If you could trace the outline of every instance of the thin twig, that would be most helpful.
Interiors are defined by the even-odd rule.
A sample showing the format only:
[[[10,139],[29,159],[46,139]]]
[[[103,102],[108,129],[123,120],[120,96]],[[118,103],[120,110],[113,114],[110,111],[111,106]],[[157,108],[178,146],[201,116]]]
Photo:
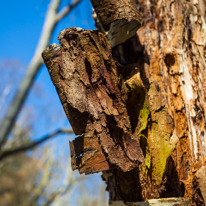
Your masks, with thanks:
[[[71,129],[60,129],[55,132],[51,134],[45,136],[41,138],[37,141],[33,142],[30,142],[29,144],[21,146],[17,148],[10,149],[2,152],[0,155],[0,160],[4,159],[4,158],[12,155],[15,154],[22,152],[24,152],[30,149],[32,149],[41,144],[47,140],[58,134],[63,133],[68,133],[72,134],[73,132],[73,130]]]
[[[70,183],[63,188],[62,188],[58,191],[57,191],[52,194],[51,195],[47,201],[47,202],[43,204],[43,206],[47,206],[51,205],[52,201],[53,203],[54,201],[57,197],[57,196],[61,195],[61,196],[67,193],[72,189],[74,185],[84,178],[84,176],[78,176],[80,177],[71,180]]]
[[[77,6],[77,4],[82,0],[78,0],[74,1],[71,5],[67,6],[66,6],[57,14],[56,19],[57,22],[66,16],[71,10],[73,8],[76,6]]]

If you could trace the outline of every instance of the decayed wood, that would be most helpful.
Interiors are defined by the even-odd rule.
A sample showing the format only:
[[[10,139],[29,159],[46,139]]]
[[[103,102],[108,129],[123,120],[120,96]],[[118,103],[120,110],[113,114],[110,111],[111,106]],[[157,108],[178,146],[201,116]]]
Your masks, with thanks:
[[[117,66],[112,56],[110,44],[105,36],[97,31],[86,31],[73,28],[62,31],[59,37],[60,44],[60,48],[44,51],[43,56],[53,82],[55,85],[65,111],[75,134],[80,135],[77,139],[70,143],[73,169],[78,168],[80,172],[88,174],[105,170],[118,166],[124,171],[129,171],[137,166],[139,163],[145,161],[139,143],[139,138],[138,134],[133,134],[131,128],[130,122],[126,107],[127,91],[125,84],[118,72],[121,68]]]
[[[115,168],[115,165],[112,166],[107,160],[107,159],[105,155],[102,151],[101,145],[99,143],[99,139],[94,134],[94,133],[89,132],[91,133],[84,136],[81,136],[77,137],[74,141],[70,142],[70,151],[72,159],[71,161],[72,167],[73,171],[74,170],[78,169],[80,173],[90,174],[91,173],[99,172],[113,168]]]
[[[122,1],[116,0],[112,0],[114,1],[108,0],[91,0],[93,6],[101,23],[105,30],[106,31],[108,31],[110,28],[110,24],[115,21],[124,19],[128,21],[139,21],[139,15],[136,4],[135,0],[120,0]]]
[[[192,204],[191,200],[182,198],[163,198],[159,199],[152,199],[147,201],[137,202],[129,202],[125,203],[122,201],[113,201],[108,205],[113,206],[192,206]]]
[[[106,32],[107,30],[108,36],[111,42],[111,46],[114,47],[124,42],[130,38],[135,35],[136,31],[139,29],[140,25],[139,17],[139,13],[137,9],[135,0],[112,0],[114,1],[108,0],[91,0],[92,3],[94,7],[96,14],[98,17],[96,22],[101,22],[101,24],[96,23],[98,24],[102,31],[102,26]]]
[[[79,169],[80,173],[92,173],[100,171],[111,168],[115,168],[108,164],[107,160],[102,150],[98,139],[94,137],[92,138],[88,138],[88,133],[87,136],[79,136],[77,139],[70,143],[71,155],[72,159],[71,161],[73,170]],[[63,106],[67,115],[69,114],[67,108],[67,100],[65,94],[65,87],[63,87],[64,83],[63,84],[64,78],[63,80],[61,72],[62,62],[62,52],[60,47],[56,44],[51,44],[42,54],[43,58],[50,74],[52,80],[55,86],[58,93]],[[81,117],[77,118],[77,124],[76,122],[77,127],[73,127],[75,134],[82,134],[82,130],[81,128],[86,126],[81,121]],[[72,110],[75,115],[76,109]],[[95,155],[95,160],[94,157],[94,153]],[[79,131],[78,129],[79,126]],[[84,127],[83,130],[84,132]],[[88,165],[87,163],[88,160]]]
[[[204,54],[205,44],[205,1],[178,1],[174,0],[154,1],[145,1],[141,0],[137,2],[142,22],[142,27],[138,30],[137,35],[117,47],[113,48],[113,52],[120,64],[124,65],[124,78],[131,76],[133,71],[138,68],[140,72],[141,79],[145,86],[148,99],[147,107],[150,113],[147,122],[147,127],[142,132],[146,139],[141,136],[140,143],[145,155],[145,162],[138,167],[135,172],[122,173],[117,169],[110,171],[109,177],[105,178],[108,185],[108,190],[110,194],[110,200],[121,200],[130,201],[164,197],[188,197],[193,199],[193,205],[202,205],[204,202],[205,190],[203,189],[204,181],[203,175],[195,175],[198,170],[206,164],[205,148],[206,142],[205,118],[206,114],[205,99],[205,80],[206,78]],[[134,183],[136,181],[136,188],[141,188],[139,194],[133,193]],[[127,110],[131,120],[132,111]],[[133,120],[135,115],[133,110]],[[145,150],[143,146],[148,147]]]
[[[136,5],[143,25],[134,36],[126,41],[119,42],[111,49],[107,40],[104,36],[96,31],[91,32],[73,29],[65,31],[60,35],[61,50],[59,65],[56,73],[61,75],[56,80],[55,74],[53,79],[65,110],[76,134],[84,134],[70,144],[74,169],[78,168],[82,172],[90,173],[115,168],[103,172],[103,178],[106,182],[111,201],[121,201],[130,202],[169,197],[183,197],[192,199],[194,205],[202,205],[206,196],[204,175],[206,162],[206,128],[205,123],[206,109],[205,102],[206,98],[205,45],[206,40],[205,13],[205,1],[189,1],[177,0],[149,1],[138,0]],[[100,2],[112,3],[108,1],[96,1],[97,13],[101,13]],[[95,155],[102,155],[96,160],[103,165],[91,164],[95,160]],[[113,24],[109,21],[105,25]],[[51,67],[48,62],[47,67]]]
[[[204,204],[206,201],[206,166],[202,166],[196,173],[193,179],[193,189],[194,187],[193,194],[193,198],[194,202],[198,203],[198,205],[204,205]]]

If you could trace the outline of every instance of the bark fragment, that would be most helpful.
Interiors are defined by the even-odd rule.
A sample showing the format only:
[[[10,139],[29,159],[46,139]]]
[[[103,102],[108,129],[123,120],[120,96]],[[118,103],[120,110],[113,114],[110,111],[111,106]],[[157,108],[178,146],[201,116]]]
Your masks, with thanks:
[[[44,58],[52,79],[55,85],[65,111],[75,134],[80,135],[77,139],[70,143],[73,169],[79,169],[80,173],[84,173],[88,174],[105,170],[119,166],[124,171],[129,171],[138,166],[139,162],[143,162],[144,158],[139,143],[139,138],[137,134],[133,134],[131,130],[131,126],[126,106],[127,90],[124,81],[118,73],[119,68],[112,56],[111,48],[106,37],[98,31],[89,31],[79,30],[75,28],[71,28],[65,30],[60,33],[59,39],[61,47],[57,49],[59,56],[54,59],[49,56],[47,59],[46,50],[43,54]]]

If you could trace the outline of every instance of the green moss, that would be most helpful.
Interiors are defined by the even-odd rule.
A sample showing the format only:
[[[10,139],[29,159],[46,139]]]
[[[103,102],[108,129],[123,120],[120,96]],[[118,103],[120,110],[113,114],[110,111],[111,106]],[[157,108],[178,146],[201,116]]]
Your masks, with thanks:
[[[161,109],[161,99],[159,93],[156,89],[155,85],[150,85],[150,90],[147,95],[147,93],[141,80],[140,74],[136,74],[126,82],[129,98],[127,103],[128,111],[131,117],[135,116],[134,112],[135,110],[138,117],[138,135],[140,139],[140,145],[144,154],[145,162],[140,165],[143,177],[151,168],[152,175],[152,179],[155,180],[157,185],[161,184],[163,175],[164,174],[168,157],[170,156],[175,147],[174,143],[170,142],[170,138],[173,131],[173,123],[172,119],[168,113],[165,109]],[[150,114],[150,108],[151,110],[151,115],[152,123],[148,135],[149,136],[145,135],[148,124],[148,118]],[[152,103],[149,108],[148,104],[148,94],[153,97],[155,97],[151,103]]]
[[[147,99],[148,99],[146,91],[140,77],[140,73],[133,76],[133,77],[126,81],[127,89],[130,97],[128,100],[128,109],[132,108],[132,111],[130,111],[131,116],[134,115],[134,109],[138,118],[138,123],[137,127],[139,127],[138,132],[137,132],[140,139],[140,144],[145,158],[145,162],[141,164],[141,169],[144,174],[147,173],[150,168],[152,169],[152,173],[152,177],[158,185],[161,184],[163,175],[164,174],[168,157],[170,156],[175,146],[170,142],[170,137],[172,133],[173,127],[172,119],[171,118],[165,109],[159,110],[161,107],[161,105],[157,107],[157,104],[152,105],[152,111],[151,118],[153,118],[153,122],[150,130],[148,136],[149,137],[145,136],[145,131],[148,125],[148,118],[150,114],[150,110],[149,108]],[[151,85],[150,91],[155,98],[160,96],[155,86],[154,89]],[[155,102],[160,99],[158,97],[155,101]],[[151,167],[151,160],[152,162],[152,168]]]
[[[139,115],[139,119],[141,122],[141,128],[139,130],[138,135],[140,138],[144,138],[146,140],[145,151],[146,155],[145,156],[145,160],[144,164],[146,167],[146,169],[149,169],[150,168],[151,160],[151,155],[148,139],[145,135],[141,134],[141,132],[147,128],[148,122],[148,117],[150,113],[149,109],[146,103],[147,102],[144,102],[143,107],[140,111]],[[147,170],[146,171],[147,173]]]
[[[139,115],[141,123],[141,128],[139,130],[138,135],[140,135],[142,131],[146,129],[147,127],[148,121],[148,117],[150,113],[149,109],[145,101],[143,107],[140,111],[140,115]]]
[[[142,132],[147,128],[148,123],[148,119],[150,112],[150,111],[147,104],[147,96],[146,91],[140,77],[140,73],[136,73],[133,77],[126,81],[127,89],[128,95],[129,93],[130,98],[128,101],[128,108],[131,109],[132,107],[132,111],[130,111],[130,115],[137,115],[138,117],[138,127],[140,127],[138,130],[137,135],[139,136],[140,140],[140,145],[142,148],[145,157],[145,161],[142,165],[142,169],[143,167],[146,173],[150,167],[151,161],[151,154],[148,139]],[[135,109],[136,113],[136,114],[134,112]]]
[[[145,161],[144,164],[143,162],[144,166],[146,166],[145,170],[147,170],[144,172],[148,173],[147,172],[150,167],[151,163],[151,153],[149,144],[148,139],[145,135],[141,134],[139,135],[140,139],[143,138],[147,141],[146,142],[145,149],[144,149],[146,154],[145,155]]]
[[[167,160],[168,158],[171,154],[175,147],[175,145],[174,144],[170,142],[170,137],[172,133],[173,126],[172,123],[171,118],[167,112],[166,110],[162,110],[158,112],[159,118],[158,116],[158,121],[152,124],[150,136],[150,145],[152,148],[152,166],[153,164],[152,173],[153,179],[155,179],[157,184],[157,185],[161,184],[163,175],[165,171]]]

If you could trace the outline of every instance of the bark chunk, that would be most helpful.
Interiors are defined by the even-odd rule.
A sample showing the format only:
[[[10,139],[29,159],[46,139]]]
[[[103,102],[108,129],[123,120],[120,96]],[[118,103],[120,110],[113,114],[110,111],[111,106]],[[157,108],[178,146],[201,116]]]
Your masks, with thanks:
[[[108,39],[102,34],[96,30],[92,31],[81,30],[74,28],[70,28],[61,32],[59,36],[60,47],[54,52],[53,47],[50,52],[44,51],[43,56],[53,82],[56,87],[58,93],[62,104],[75,134],[80,136],[70,143],[72,162],[72,169],[79,169],[80,173],[92,173],[119,167],[124,171],[129,171],[138,166],[140,162],[145,161],[140,147],[138,135],[132,134],[131,125],[126,106],[127,90],[124,81],[118,73],[119,68],[112,56],[111,49]],[[58,50],[59,56],[54,58],[50,57],[48,61],[46,53],[56,53]]]

